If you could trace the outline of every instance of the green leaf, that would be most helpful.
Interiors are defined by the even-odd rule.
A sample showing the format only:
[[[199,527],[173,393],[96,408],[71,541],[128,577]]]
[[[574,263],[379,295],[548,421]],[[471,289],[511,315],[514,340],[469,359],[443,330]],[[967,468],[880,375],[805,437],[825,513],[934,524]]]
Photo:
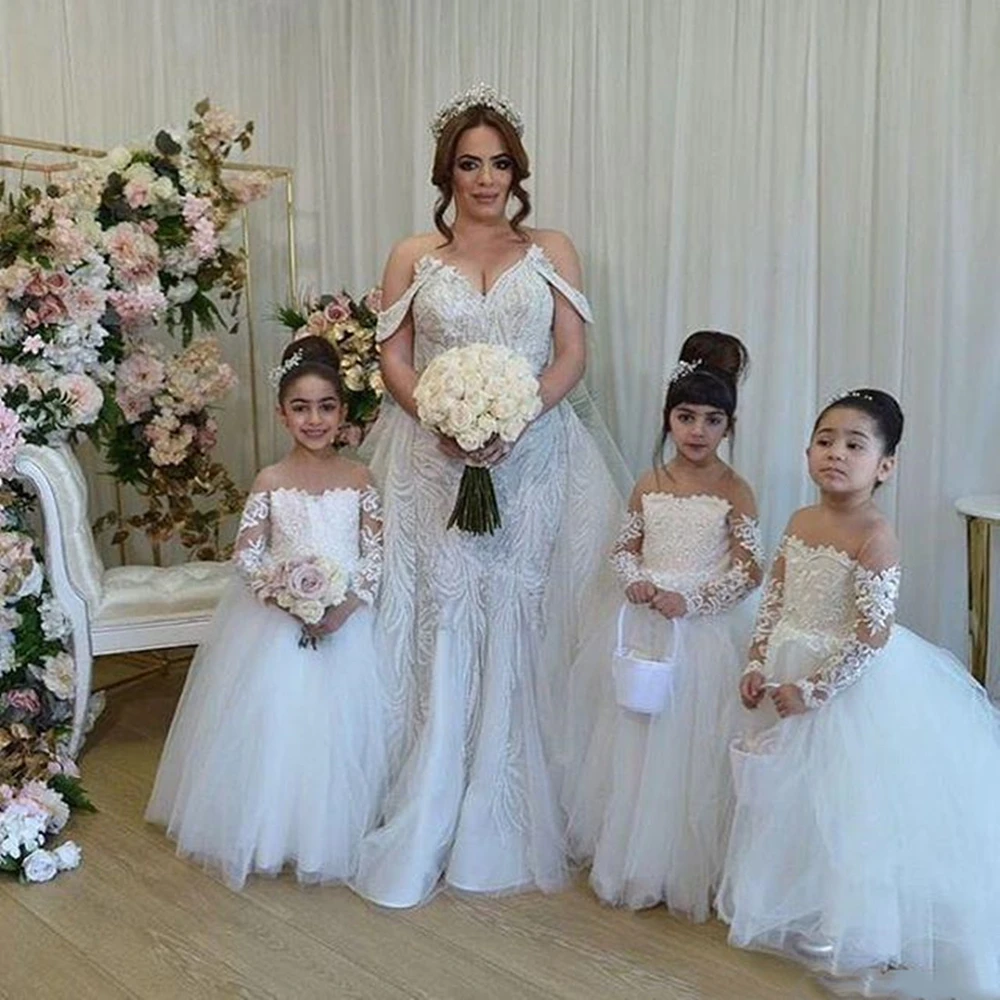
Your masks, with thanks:
[[[175,156],[182,152],[182,148],[166,130],[160,130],[155,137],[154,144],[156,149],[165,156]]]
[[[49,785],[61,795],[72,809],[94,813],[98,811],[80,783],[80,779],[68,775],[60,774],[50,778]]]
[[[208,97],[205,97],[194,106],[194,111],[197,116],[201,117],[205,115],[209,109],[211,105]]]

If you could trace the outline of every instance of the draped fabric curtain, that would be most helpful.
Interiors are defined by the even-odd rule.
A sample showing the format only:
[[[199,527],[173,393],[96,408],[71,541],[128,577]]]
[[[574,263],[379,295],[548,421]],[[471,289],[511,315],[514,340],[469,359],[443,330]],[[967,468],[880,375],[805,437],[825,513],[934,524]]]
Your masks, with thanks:
[[[1000,5],[992,0],[795,0],[216,0],[0,0],[0,132],[101,146],[146,136],[156,125],[182,123],[194,102],[204,95],[258,123],[252,159],[295,167],[300,277],[315,289],[362,291],[376,281],[393,241],[431,225],[429,116],[452,93],[480,79],[495,83],[520,107],[526,120],[535,224],[568,230],[580,251],[595,312],[588,381],[631,469],[648,464],[659,429],[664,377],[687,331],[705,326],[738,332],[749,345],[753,365],[741,401],[733,459],[758,492],[767,540],[773,544],[792,510],[813,497],[802,454],[818,404],[837,388],[870,384],[898,393],[908,418],[897,478],[880,497],[902,537],[905,570],[900,619],[965,656],[965,535],[952,503],[959,494],[999,491],[1000,281]],[[260,207],[255,267],[263,272],[254,305],[260,368],[272,364],[283,345],[266,297],[282,297],[280,211]],[[246,485],[255,465],[244,418],[249,399],[245,336],[226,345],[246,378],[224,424],[222,456]],[[258,380],[265,461],[283,446],[265,382]]]

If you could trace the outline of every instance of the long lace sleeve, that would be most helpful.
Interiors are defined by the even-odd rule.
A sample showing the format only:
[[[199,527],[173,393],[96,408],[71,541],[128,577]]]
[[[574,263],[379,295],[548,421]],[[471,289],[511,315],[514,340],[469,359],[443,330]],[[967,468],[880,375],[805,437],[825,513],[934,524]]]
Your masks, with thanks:
[[[819,670],[797,683],[806,707],[812,709],[820,707],[836,694],[856,683],[872,660],[885,645],[891,634],[901,575],[893,542],[889,546],[877,544],[868,552],[862,551],[858,558],[854,579],[855,619],[853,631],[836,652],[831,655]]]
[[[644,519],[640,509],[629,508],[612,550],[611,563],[624,587],[649,579],[642,566],[641,557],[644,534]]]
[[[767,582],[760,602],[753,632],[748,660],[744,673],[755,671],[767,676],[766,664],[768,647],[771,635],[781,617],[784,601],[785,565],[784,544],[783,540],[769,572]]]
[[[759,526],[757,519],[749,514],[732,510],[727,520],[730,546],[730,567],[724,574],[697,587],[680,592],[687,606],[686,617],[698,617],[718,614],[734,606],[744,599],[760,584],[763,574],[763,548]]]
[[[360,561],[353,575],[352,589],[356,596],[369,605],[374,604],[379,591],[383,561],[383,520],[380,496],[374,487],[369,486],[361,492],[359,505],[360,509],[359,523],[360,537]]]
[[[270,534],[270,494],[266,492],[252,492],[248,497],[240,521],[232,559],[235,569],[253,593],[258,596],[264,583],[271,560],[269,552]]]

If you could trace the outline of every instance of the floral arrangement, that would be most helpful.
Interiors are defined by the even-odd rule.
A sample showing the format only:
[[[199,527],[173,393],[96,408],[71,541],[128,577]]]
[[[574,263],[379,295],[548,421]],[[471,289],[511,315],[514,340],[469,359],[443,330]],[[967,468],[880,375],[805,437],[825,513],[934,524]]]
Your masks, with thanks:
[[[0,870],[14,872],[29,881],[47,881],[58,870],[77,866],[80,852],[70,841],[53,852],[44,849],[45,842],[64,828],[71,808],[93,809],[78,781],[79,773],[67,753],[75,684],[75,663],[67,648],[68,621],[49,591],[39,554],[21,521],[26,507],[26,498],[16,490],[0,494],[0,720]]]
[[[433,359],[421,375],[413,394],[421,422],[432,430],[454,439],[465,452],[474,453],[496,437],[507,442],[515,442],[525,428],[541,411],[539,384],[526,359],[502,345],[474,344],[447,350]],[[490,472],[486,467],[466,464],[455,505],[447,525],[476,534],[492,533],[502,524]]]
[[[272,602],[304,623],[299,646],[316,646],[316,638],[308,629],[321,621],[328,608],[340,605],[346,599],[349,579],[344,569],[334,561],[318,556],[312,555],[273,563],[256,574],[251,585],[255,596],[263,602]]]
[[[218,342],[213,337],[193,341],[177,355],[169,356],[161,346],[148,342],[130,343],[127,355],[115,371],[114,396],[118,408],[103,433],[106,458],[115,478],[134,487],[147,502],[145,512],[125,518],[114,511],[97,520],[95,530],[115,525],[114,544],[123,541],[132,529],[141,529],[151,541],[155,564],[160,564],[162,544],[177,533],[184,547],[194,550],[197,558],[213,560],[220,556],[220,528],[223,517],[240,512],[245,496],[236,488],[225,468],[210,457],[217,438],[217,424],[209,412],[237,383],[233,369],[222,360]],[[201,509],[195,498],[212,499],[209,509]]]
[[[240,124],[233,116],[205,100],[197,104],[184,136],[162,128],[148,146],[131,149],[119,146],[81,172],[74,185],[78,200],[91,206],[100,232],[101,246],[111,267],[111,302],[127,332],[164,318],[170,329],[181,328],[184,346],[192,339],[196,325],[208,330],[225,323],[212,295],[231,302],[230,321],[235,317],[246,273],[243,249],[229,249],[220,237],[239,208],[267,195],[271,182],[264,173],[254,173],[240,179],[224,179],[221,171],[233,147],[249,148],[254,123]]]
[[[299,307],[281,307],[276,312],[280,323],[294,332],[293,340],[303,336],[316,335],[325,337],[338,351],[347,404],[346,435],[349,443],[358,444],[378,413],[384,391],[379,364],[379,355],[375,335],[378,314],[381,304],[381,289],[373,288],[357,301],[345,292],[306,299]]]
[[[74,197],[64,196],[53,186],[45,192],[31,186],[9,195],[0,181],[0,476],[10,474],[10,450],[24,441],[40,444],[57,442],[94,423],[102,413],[104,392],[122,348],[116,315],[108,308],[110,270],[93,241],[97,228]]]

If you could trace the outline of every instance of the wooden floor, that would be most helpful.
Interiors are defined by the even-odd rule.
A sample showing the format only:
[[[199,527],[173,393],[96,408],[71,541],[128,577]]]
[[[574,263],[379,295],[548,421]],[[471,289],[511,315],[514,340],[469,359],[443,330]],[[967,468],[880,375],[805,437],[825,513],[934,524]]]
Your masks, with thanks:
[[[125,997],[150,998],[429,998],[433,1000],[520,998],[703,1000],[807,1000],[827,995],[799,969],[778,959],[729,949],[720,923],[693,926],[668,916],[661,908],[636,914],[601,907],[583,881],[556,897],[534,893],[495,899],[441,895],[420,910],[383,912],[340,887],[303,887],[288,877],[252,880],[240,895],[174,855],[169,841],[141,819],[166,730],[183,681],[183,667],[167,674],[109,692],[107,709],[90,737],[82,764],[84,782],[100,812],[74,818],[67,832],[83,847],[83,867],[46,885],[26,886],[0,879],[0,996],[14,1000],[114,1000]]]

